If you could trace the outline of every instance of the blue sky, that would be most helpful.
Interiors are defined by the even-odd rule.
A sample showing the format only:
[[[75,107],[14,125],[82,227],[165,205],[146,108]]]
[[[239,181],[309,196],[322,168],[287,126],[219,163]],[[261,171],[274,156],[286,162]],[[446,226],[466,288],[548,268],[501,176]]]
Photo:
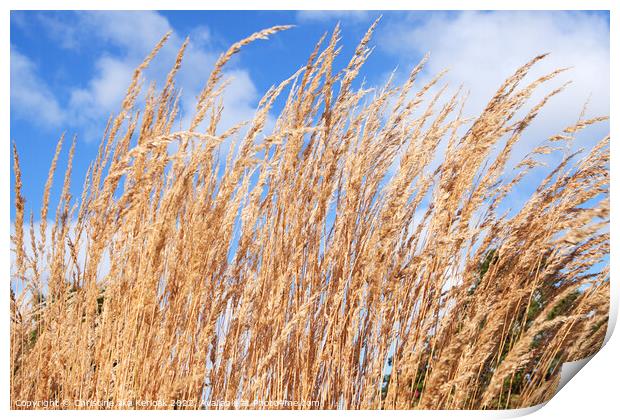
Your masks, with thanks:
[[[335,12],[213,11],[165,12],[146,11],[142,12],[11,12],[11,137],[20,152],[27,212],[34,211],[36,220],[45,181],[57,139],[65,130],[69,139],[75,134],[78,138],[73,180],[74,196],[79,194],[87,166],[94,157],[107,116],[117,110],[133,70],[167,30],[173,30],[173,36],[146,76],[160,81],[174,61],[175,52],[187,35],[191,41],[178,82],[184,93],[182,107],[190,109],[217,56],[232,43],[258,30],[275,25],[294,24],[295,28],[249,46],[236,56],[226,73],[235,79],[225,97],[224,126],[250,118],[260,97],[271,85],[279,83],[303,65],[320,36],[341,21],[343,49],[337,64],[344,65],[371,22],[380,15],[384,15],[372,43],[376,47],[362,74],[369,86],[381,84],[396,67],[396,79],[404,77],[426,52],[431,51],[431,58],[421,78],[427,79],[445,68],[451,68],[445,80],[456,89],[461,83],[472,92],[467,110],[472,114],[481,108],[502,80],[535,55],[546,51],[553,54],[536,69],[535,76],[558,67],[575,66],[568,74],[554,84],[558,85],[569,78],[574,84],[544,111],[521,146],[523,151],[574,122],[589,97],[589,116],[609,114],[609,15],[604,12]],[[584,133],[581,146],[589,147],[608,131],[608,126],[604,124]],[[66,152],[59,161],[59,169],[64,167]],[[59,194],[60,186],[55,185],[53,199]]]

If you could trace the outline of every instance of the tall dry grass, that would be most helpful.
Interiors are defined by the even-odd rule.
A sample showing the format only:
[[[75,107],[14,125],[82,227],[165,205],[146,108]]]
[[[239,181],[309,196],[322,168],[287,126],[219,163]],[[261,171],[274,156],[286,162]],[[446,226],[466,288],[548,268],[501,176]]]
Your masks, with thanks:
[[[18,401],[65,400],[75,409],[77,400],[116,403],[124,401],[185,400],[187,409],[209,406],[208,401],[259,400],[317,401],[320,408],[498,408],[530,406],[548,400],[556,388],[562,363],[595,353],[603,343],[609,307],[609,232],[609,137],[581,155],[566,152],[576,132],[605,118],[581,119],[524,157],[514,177],[506,166],[512,150],[545,103],[563,89],[552,90],[530,109],[526,103],[562,70],[523,85],[527,74],[544,56],[535,57],[506,80],[481,114],[470,120],[461,115],[466,95],[445,96],[440,75],[422,87],[416,80],[426,59],[416,66],[405,83],[374,90],[353,87],[371,50],[368,46],[375,22],[344,69],[332,68],[339,49],[339,28],[320,42],[300,71],[265,94],[252,121],[221,132],[217,127],[223,111],[220,100],[225,89],[224,66],[244,45],[288,28],[274,26],[237,43],[221,56],[206,83],[188,128],[177,132],[178,96],[174,81],[186,46],[182,47],[161,91],[149,87],[143,107],[139,101],[144,70],[166,40],[165,36],[136,71],[119,114],[108,123],[96,160],[90,166],[80,198],[70,196],[71,162],[66,169],[61,197],[51,226],[47,226],[51,187],[64,139],[60,139],[45,188],[39,226],[25,221],[18,153],[14,149],[15,197],[14,258],[11,300],[11,402],[15,409]],[[499,214],[501,200],[510,200],[513,189],[545,154],[565,150],[565,157],[513,215]],[[288,95],[271,131],[263,132],[277,97]],[[75,139],[68,155],[73,159]]]

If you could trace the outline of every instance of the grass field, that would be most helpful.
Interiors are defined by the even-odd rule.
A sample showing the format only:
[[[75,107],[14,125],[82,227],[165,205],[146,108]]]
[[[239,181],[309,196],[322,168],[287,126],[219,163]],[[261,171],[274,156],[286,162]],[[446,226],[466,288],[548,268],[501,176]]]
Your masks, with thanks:
[[[332,68],[340,43],[338,28],[321,40],[297,73],[265,93],[253,120],[223,131],[218,128],[226,82],[223,70],[230,58],[250,42],[272,36],[288,27],[269,28],[235,44],[217,60],[186,127],[180,128],[175,74],[182,64],[184,44],[163,88],[144,87],[143,72],[165,42],[165,36],[135,72],[119,113],[108,122],[96,160],[92,162],[80,197],[70,196],[71,163],[58,182],[56,163],[61,152],[73,157],[75,147],[60,139],[49,173],[40,215],[24,215],[18,150],[14,148],[15,209],[11,295],[11,405],[20,409],[19,401],[67,400],[73,409],[77,400],[114,404],[151,400],[188,401],[177,408],[211,408],[207,401],[262,400],[317,401],[315,408],[488,409],[526,407],[548,400],[557,388],[561,363],[594,354],[604,342],[609,308],[609,137],[590,149],[574,153],[570,147],[579,131],[606,118],[580,119],[525,155],[515,171],[506,166],[514,149],[547,101],[562,91],[547,86],[562,69],[525,84],[524,79],[544,56],[535,57],[508,77],[478,116],[461,115],[466,96],[461,90],[451,97],[442,87],[441,74],[424,86],[416,80],[427,59],[414,66],[407,80],[375,89],[359,88],[374,24],[345,68]],[[500,210],[527,174],[548,154],[563,156],[560,166],[549,168],[536,190],[511,215]],[[53,182],[63,183],[61,200],[53,206],[49,198]],[[531,106],[531,97],[542,90],[545,98]],[[583,104],[566,104],[578,112]],[[276,121],[265,129],[270,115]]]

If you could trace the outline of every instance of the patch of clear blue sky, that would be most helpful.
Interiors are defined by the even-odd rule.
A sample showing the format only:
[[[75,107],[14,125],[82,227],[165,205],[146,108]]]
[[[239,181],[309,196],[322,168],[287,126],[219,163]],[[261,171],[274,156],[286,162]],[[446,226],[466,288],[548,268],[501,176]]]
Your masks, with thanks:
[[[166,18],[176,33],[181,37],[188,35],[198,27],[207,27],[210,34],[209,49],[218,52],[224,51],[230,44],[254,32],[274,25],[295,24],[296,28],[274,36],[268,41],[260,41],[244,49],[231,64],[247,70],[258,93],[258,99],[269,87],[282,81],[305,63],[316,42],[324,32],[332,30],[338,19],[310,20],[299,21],[295,11],[168,11],[159,13]],[[86,86],[96,72],[95,61],[103,55],[119,56],[124,53],[120,48],[92,34],[82,34],[76,49],[63,48],[48,28],[35,17],[42,13],[65,25],[76,25],[74,12],[17,12],[11,13],[11,47],[26,57],[36,66],[38,75],[62,107],[67,105],[72,90]],[[85,127],[58,127],[36,124],[37,114],[19,115],[11,108],[10,123],[10,135],[19,150],[23,177],[23,193],[27,200],[26,212],[34,211],[36,221],[40,206],[44,184],[57,140],[63,131],[67,131],[66,145],[59,161],[52,203],[58,198],[69,142],[74,134],[78,136],[72,181],[72,190],[74,197],[79,195],[88,165],[95,156],[99,140],[84,141]],[[372,12],[363,19],[342,19],[342,51],[335,68],[344,67],[371,21],[383,14],[380,27],[389,28],[392,24],[405,22],[414,27],[432,18],[433,12],[378,12]],[[377,47],[363,69],[362,75],[369,85],[381,84],[388,73],[398,66],[405,72],[420,60],[420,56],[398,55],[390,54]],[[11,204],[11,220],[14,218],[14,208]],[[210,69],[204,69],[205,81]],[[14,203],[14,192],[11,190],[11,203]],[[106,121],[101,121],[100,132]]]

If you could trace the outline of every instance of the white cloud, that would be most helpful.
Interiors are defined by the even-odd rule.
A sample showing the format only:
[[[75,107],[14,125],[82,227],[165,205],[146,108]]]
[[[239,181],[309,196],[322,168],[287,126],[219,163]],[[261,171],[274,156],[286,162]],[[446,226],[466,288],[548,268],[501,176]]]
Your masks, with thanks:
[[[521,145],[521,151],[574,123],[586,101],[591,97],[587,115],[609,115],[609,29],[605,18],[592,14],[568,12],[463,12],[458,14],[444,13],[435,13],[430,19],[420,20],[418,14],[412,14],[409,20],[393,25],[386,31],[379,30],[379,46],[390,52],[406,57],[417,56],[430,51],[431,57],[425,68],[425,80],[449,67],[449,72],[444,79],[454,88],[462,85],[471,92],[465,114],[472,116],[481,111],[503,81],[520,66],[539,54],[549,52],[549,56],[535,67],[528,81],[561,67],[574,67],[559,77],[532,99],[531,105],[545,93],[569,80],[573,82],[561,95],[553,99],[541,113]],[[600,140],[597,136],[608,129],[603,123],[590,141]]]
[[[193,44],[201,47],[208,46],[212,39],[212,35],[210,30],[208,26],[200,25],[193,28],[190,35]]]
[[[67,109],[72,124],[84,127],[95,125],[99,122],[106,123],[101,119],[118,107],[131,80],[132,73],[135,66],[126,60],[106,56],[99,59],[95,64],[96,70],[95,74],[85,87],[74,88],[71,93]]]
[[[300,22],[323,22],[331,20],[345,20],[355,22],[363,22],[368,20],[371,12],[362,10],[302,10],[297,12],[296,18]]]
[[[106,11],[91,12],[85,11],[78,14],[79,22],[84,30],[96,31],[93,34],[110,43],[123,47],[128,50],[130,54],[142,54],[151,50],[166,32],[172,29],[167,19],[155,11],[132,11],[128,12]]]
[[[35,65],[30,59],[19,52],[12,45],[10,55],[10,81],[11,87],[10,91],[11,109],[18,115],[27,118],[34,124],[56,126],[63,122],[63,113],[58,102],[50,90],[37,74],[37,69]]]
[[[43,27],[45,27],[49,36],[57,42],[59,46],[65,49],[75,50],[80,48],[80,39],[84,34],[80,34],[81,27],[78,25],[72,25],[59,19],[56,14],[40,13],[34,16]],[[26,14],[22,12],[18,16],[22,16],[22,20],[19,26],[26,27],[27,23],[23,18]]]

